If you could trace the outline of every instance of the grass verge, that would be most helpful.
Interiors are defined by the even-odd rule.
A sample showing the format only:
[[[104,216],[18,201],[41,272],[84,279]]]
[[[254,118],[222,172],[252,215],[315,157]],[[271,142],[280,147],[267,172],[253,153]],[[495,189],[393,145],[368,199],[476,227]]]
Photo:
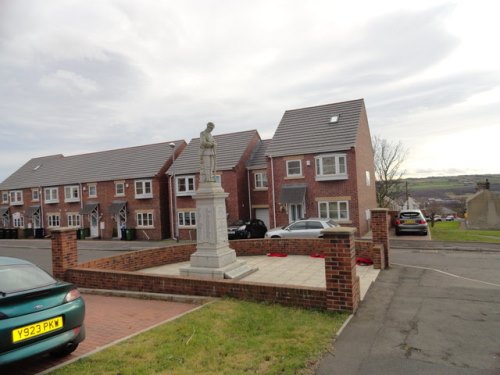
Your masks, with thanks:
[[[475,242],[496,243],[500,243],[500,231],[491,231],[475,230],[461,229],[461,223],[458,221],[452,221],[450,222],[436,222],[431,229],[432,239],[438,241],[465,242]]]
[[[88,357],[53,372],[54,375],[73,374],[135,374],[249,374],[304,374],[320,357],[331,342],[335,334],[347,318],[349,314],[311,311],[272,305],[232,300],[220,300],[192,313],[170,322]]]

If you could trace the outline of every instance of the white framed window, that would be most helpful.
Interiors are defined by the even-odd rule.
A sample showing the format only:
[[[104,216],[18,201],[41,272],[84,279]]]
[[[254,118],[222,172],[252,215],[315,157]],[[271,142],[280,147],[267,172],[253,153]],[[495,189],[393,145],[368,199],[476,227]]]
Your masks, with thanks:
[[[80,227],[81,225],[81,215],[80,215],[76,213],[68,213],[67,215],[67,219],[68,227]]]
[[[153,213],[151,212],[138,212],[136,213],[137,227],[142,228],[149,228],[154,227],[153,217]]]
[[[47,217],[48,227],[60,227],[60,215],[58,214],[48,214]]]
[[[256,173],[255,174],[255,188],[258,189],[265,189],[268,187],[267,174],[268,173],[262,172],[258,172]]]
[[[64,201],[67,202],[79,202],[80,200],[80,190],[78,185],[74,185],[72,186],[65,186],[65,197]]]
[[[196,212],[194,211],[182,211],[178,212],[178,223],[179,227],[192,227],[196,226]]]
[[[13,227],[16,228],[23,228],[24,226],[24,217],[19,213],[13,215]]]
[[[323,202],[318,202],[319,212],[319,217],[324,218],[328,218],[337,221],[349,221],[349,208],[348,201],[335,201],[331,202],[325,201]]]
[[[40,192],[38,188],[34,188],[36,189],[32,189],[32,201],[39,201],[40,199]]]
[[[97,197],[97,184],[93,183],[94,184],[87,184],[88,192],[88,196],[93,198]]]
[[[193,195],[195,191],[195,176],[179,176],[181,177],[176,177],[176,194],[180,196],[185,195]]]
[[[371,186],[371,176],[369,171],[365,171],[365,174],[366,186],[369,187]]]
[[[22,190],[17,190],[15,191],[11,191],[9,192],[10,196],[10,204],[13,205],[22,205],[24,204],[23,199],[23,194]]]
[[[315,157],[316,167],[316,181],[328,180],[332,180],[347,179],[347,175],[346,154],[329,154],[327,155],[322,155]]]
[[[302,177],[302,161],[300,160],[287,160],[286,163],[287,173],[287,177]]]
[[[146,199],[151,198],[153,197],[152,188],[152,180],[136,180],[135,183],[135,198],[138,199]]]
[[[5,191],[3,191],[2,194],[2,203],[9,203],[9,193]]]
[[[221,175],[214,175],[213,178],[214,176],[214,181],[219,184],[221,184]]]
[[[116,183],[115,181],[115,196],[124,196],[125,194],[125,182],[121,181],[117,181]]]
[[[52,187],[50,188],[46,188],[44,189],[45,203],[57,203],[59,202],[58,193],[58,188],[56,187]]]

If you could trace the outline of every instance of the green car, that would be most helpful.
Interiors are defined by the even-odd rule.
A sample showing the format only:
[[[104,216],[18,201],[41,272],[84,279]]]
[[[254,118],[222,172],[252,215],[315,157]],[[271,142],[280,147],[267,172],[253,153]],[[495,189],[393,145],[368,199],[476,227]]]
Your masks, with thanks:
[[[0,366],[12,362],[43,353],[50,353],[57,356],[67,355],[74,351],[85,338],[85,328],[84,324],[85,306],[83,299],[77,289],[73,284],[57,280],[41,269],[29,262],[21,259],[6,257],[0,257]]]

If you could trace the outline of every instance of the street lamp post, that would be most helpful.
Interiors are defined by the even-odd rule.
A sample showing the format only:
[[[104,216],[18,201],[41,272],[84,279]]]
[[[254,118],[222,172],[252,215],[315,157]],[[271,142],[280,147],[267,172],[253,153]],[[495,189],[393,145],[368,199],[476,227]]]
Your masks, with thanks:
[[[176,211],[176,196],[175,165],[175,142],[170,142],[169,146],[172,150],[172,172],[170,188],[171,195],[172,199],[171,206],[171,219],[173,226],[172,231],[175,239],[178,243],[179,241],[178,228],[177,224]]]

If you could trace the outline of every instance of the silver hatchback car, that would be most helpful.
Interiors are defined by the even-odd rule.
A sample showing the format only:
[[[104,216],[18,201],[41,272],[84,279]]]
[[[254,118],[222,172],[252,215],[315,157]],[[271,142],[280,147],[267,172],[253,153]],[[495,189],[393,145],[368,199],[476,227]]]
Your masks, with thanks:
[[[420,210],[401,210],[396,219],[396,226],[395,231],[396,235],[400,235],[404,233],[409,233],[427,235],[428,231],[428,225],[424,216]]]
[[[330,219],[320,218],[310,218],[296,221],[281,228],[276,228],[266,231],[265,238],[321,238],[322,236],[321,231],[325,229],[340,226]]]

